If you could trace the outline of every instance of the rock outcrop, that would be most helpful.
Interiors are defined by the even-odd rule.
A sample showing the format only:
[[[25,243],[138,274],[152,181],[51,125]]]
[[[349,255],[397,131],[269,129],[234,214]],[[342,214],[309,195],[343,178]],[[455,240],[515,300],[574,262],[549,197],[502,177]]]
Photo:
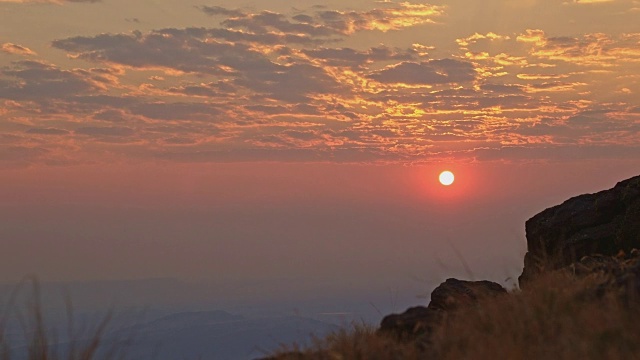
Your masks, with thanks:
[[[404,312],[400,314],[393,314],[385,316],[382,320],[378,331],[382,334],[390,334],[403,339],[413,339],[424,334],[431,333],[435,325],[439,323],[441,316],[439,312],[424,306],[416,306],[408,309]]]
[[[566,278],[576,282],[576,287],[571,294],[578,305],[583,301],[613,299],[617,305],[620,299],[625,308],[630,309],[640,304],[640,250],[640,208],[640,175],[618,183],[614,188],[593,194],[581,195],[570,199],[561,204],[545,210],[528,220],[525,224],[528,250],[524,260],[525,266],[519,280],[521,288],[525,288],[530,280],[542,280],[517,294],[510,294],[499,284],[488,281],[463,281],[455,279],[448,279],[433,290],[428,306],[418,306],[410,308],[403,313],[388,315],[381,322],[378,334],[413,343],[422,351],[428,351],[435,339],[432,335],[438,327],[443,325],[448,315],[477,304],[480,299],[501,296],[528,296],[548,287],[547,281],[557,281]],[[273,359],[303,359],[303,353],[291,352]],[[326,358],[331,354],[316,352],[317,358]]]
[[[528,220],[525,225],[528,251],[525,256],[523,273],[519,277],[520,286],[525,287],[527,282],[543,271],[563,268],[577,262],[585,256],[597,254],[613,257],[621,251],[629,252],[634,248],[640,248],[640,175],[632,178],[618,183],[614,188],[593,194],[581,195],[570,199],[561,204],[545,210]]]
[[[618,183],[614,188],[593,194],[581,195],[570,199],[561,204],[545,210],[528,220],[525,225],[526,229],[528,251],[525,257],[525,267],[519,279],[521,287],[544,271],[567,269],[579,276],[600,276],[601,282],[595,291],[600,292],[613,288],[625,293],[640,294],[640,253],[634,248],[640,248],[640,175]],[[432,291],[429,306],[418,306],[410,308],[403,313],[388,315],[382,321],[378,332],[409,340],[427,337],[441,322],[444,315],[462,307],[472,305],[482,298],[508,293],[499,284],[488,281],[463,281],[449,278]]]
[[[628,254],[621,252],[615,256],[607,256],[599,255],[585,256],[577,262],[566,268],[578,277],[590,277],[594,279],[595,285],[588,291],[594,295],[599,297],[607,293],[616,293],[620,298],[626,302],[640,300],[640,251],[634,249]]]
[[[462,307],[476,303],[480,299],[508,293],[501,285],[490,281],[466,281],[450,278],[438,286],[431,294],[431,300],[427,307],[419,306],[410,308],[403,313],[389,315],[382,319],[379,331],[381,333],[391,334],[403,339],[413,339],[430,334],[435,327],[439,324],[444,315]]]

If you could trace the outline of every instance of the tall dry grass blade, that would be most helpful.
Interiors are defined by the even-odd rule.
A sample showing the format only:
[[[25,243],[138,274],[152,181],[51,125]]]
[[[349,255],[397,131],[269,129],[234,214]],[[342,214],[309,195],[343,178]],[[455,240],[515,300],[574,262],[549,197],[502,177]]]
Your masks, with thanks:
[[[108,326],[112,319],[112,311],[108,312],[91,332],[88,338],[83,339],[84,334],[76,334],[75,317],[73,311],[73,304],[69,296],[65,296],[67,323],[68,347],[65,349],[55,330],[47,328],[41,298],[40,285],[38,279],[34,276],[26,276],[13,290],[0,319],[0,360],[9,360],[13,358],[12,349],[5,336],[5,327],[11,316],[15,316],[24,335],[25,343],[25,359],[30,360],[60,360],[60,349],[65,350],[67,360],[95,360],[99,358],[105,360],[124,359],[126,354],[116,348],[123,342],[115,342],[112,348],[101,354]],[[31,283],[31,293],[24,314],[15,304],[26,283]]]

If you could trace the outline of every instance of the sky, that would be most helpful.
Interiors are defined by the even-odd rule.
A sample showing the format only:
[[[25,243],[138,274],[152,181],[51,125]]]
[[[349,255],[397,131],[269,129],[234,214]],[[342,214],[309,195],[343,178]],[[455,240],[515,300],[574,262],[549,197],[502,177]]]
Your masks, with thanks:
[[[0,0],[0,281],[13,281],[33,272],[45,280],[125,279],[162,277],[226,282],[289,279],[334,283],[336,289],[366,288],[387,291],[396,285],[413,294],[448,277],[485,278],[506,283],[520,273],[525,250],[524,220],[577,194],[605,189],[640,171],[640,0],[514,0],[406,2],[382,1],[290,1],[92,0]],[[437,183],[437,176],[442,170],[454,171],[457,181],[448,188]]]

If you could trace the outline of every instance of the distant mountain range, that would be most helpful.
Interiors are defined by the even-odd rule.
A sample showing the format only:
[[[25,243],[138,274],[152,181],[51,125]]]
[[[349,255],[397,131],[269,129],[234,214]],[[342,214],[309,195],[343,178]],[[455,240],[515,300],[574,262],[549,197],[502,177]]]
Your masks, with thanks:
[[[165,360],[184,359],[218,359],[222,360],[251,359],[264,356],[284,344],[309,344],[313,336],[323,336],[332,331],[337,330],[338,326],[312,319],[294,316],[263,318],[249,318],[220,311],[210,311],[208,312],[189,312],[173,314],[135,327],[132,332],[134,336],[133,344],[126,351],[128,358]]]
[[[204,359],[227,360],[255,359],[270,354],[284,344],[292,344],[309,345],[314,336],[321,337],[340,328],[336,325],[304,317],[292,316],[253,318],[236,315],[223,311],[204,311],[176,313],[133,326],[114,328],[104,336],[99,358],[115,349],[125,355],[124,359],[135,360],[192,360]],[[12,348],[11,360],[28,360],[23,331],[15,326],[8,336],[11,344],[21,344]],[[48,339],[60,358],[66,358],[71,345],[67,338],[57,343],[53,336]],[[87,338],[75,338],[75,346],[86,344],[94,333],[89,326],[85,332],[79,333]]]
[[[364,321],[366,314],[353,312],[354,309],[371,308],[367,303],[342,300],[338,303],[327,299],[276,301],[240,295],[221,296],[225,288],[207,287],[171,279],[151,279],[147,280],[56,283],[43,283],[39,285],[40,301],[45,318],[47,333],[55,334],[58,340],[50,338],[63,358],[70,345],[67,335],[69,324],[65,303],[66,297],[72,301],[75,340],[81,343],[91,336],[96,325],[112,310],[105,342],[107,350],[116,340],[125,345],[126,359],[142,360],[209,359],[252,359],[262,357],[283,344],[309,344],[313,335],[320,337],[340,328],[337,324],[347,325],[352,321]],[[5,337],[14,349],[11,360],[22,360],[26,344],[25,329],[33,329],[32,324],[22,325],[17,317],[12,317],[5,325]],[[32,284],[24,284],[14,299],[11,312],[28,317],[33,298]],[[6,306],[16,288],[15,284],[0,284],[0,311]],[[229,311],[213,310],[223,308]]]

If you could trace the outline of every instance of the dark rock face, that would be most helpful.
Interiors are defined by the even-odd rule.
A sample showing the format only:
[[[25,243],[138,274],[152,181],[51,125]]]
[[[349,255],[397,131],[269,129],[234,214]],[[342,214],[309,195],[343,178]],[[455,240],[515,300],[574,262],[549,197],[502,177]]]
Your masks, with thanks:
[[[380,324],[379,333],[392,334],[400,338],[409,339],[431,332],[434,325],[438,323],[440,319],[440,315],[438,312],[423,306],[417,306],[408,309],[401,314],[392,314],[384,317]]]
[[[438,325],[444,315],[455,310],[476,303],[479,299],[508,293],[503,287],[496,283],[489,281],[464,281],[450,278],[438,286],[431,294],[431,301],[427,307],[419,306],[410,308],[401,314],[394,314],[386,316],[382,321],[378,332],[392,334],[405,339],[414,339],[421,336],[430,334],[436,325]]]
[[[500,284],[489,281],[464,281],[450,278],[436,288],[431,295],[431,301],[428,306],[429,308],[446,312],[454,310],[458,308],[476,303],[479,299],[491,296],[508,293]]]
[[[640,175],[632,178],[618,183],[614,188],[593,194],[581,195],[570,199],[561,204],[545,210],[528,220],[525,224],[528,250],[525,256],[523,273],[519,277],[520,287],[543,271],[562,268],[576,262],[584,256],[598,254],[613,256],[622,250],[628,252],[634,248],[640,248]]]
[[[615,256],[605,256],[601,255],[585,256],[579,261],[571,265],[567,268],[574,274],[579,277],[591,277],[597,280],[595,286],[589,290],[593,295],[600,296],[612,291],[616,293],[625,301],[638,301],[640,293],[640,251],[633,249],[628,255],[622,252]]]

